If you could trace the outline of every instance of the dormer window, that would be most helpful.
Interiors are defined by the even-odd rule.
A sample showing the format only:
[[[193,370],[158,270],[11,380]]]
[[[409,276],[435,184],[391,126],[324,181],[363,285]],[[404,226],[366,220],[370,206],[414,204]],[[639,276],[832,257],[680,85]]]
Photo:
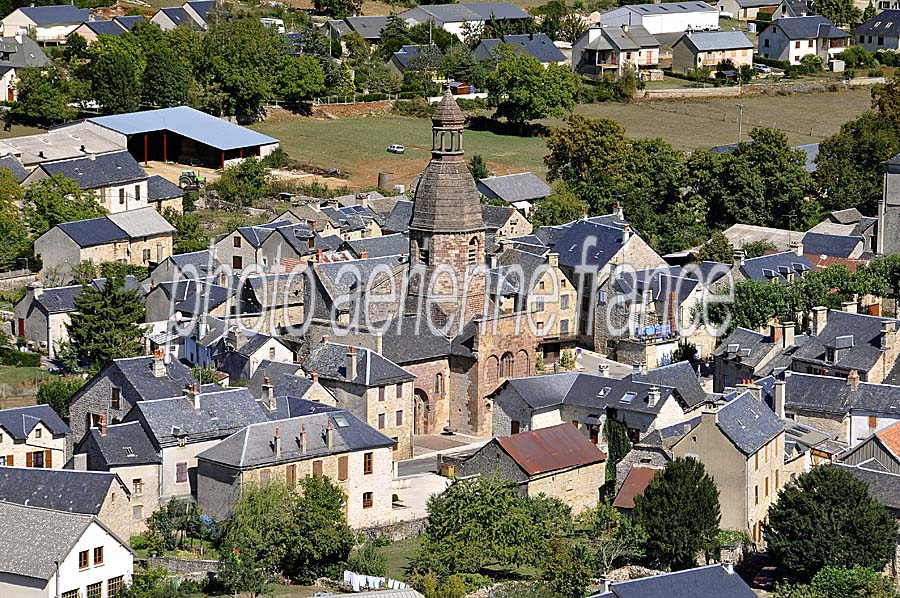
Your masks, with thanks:
[[[36,428],[35,431],[35,437],[36,439],[40,439],[42,436],[42,432],[41,428]]]

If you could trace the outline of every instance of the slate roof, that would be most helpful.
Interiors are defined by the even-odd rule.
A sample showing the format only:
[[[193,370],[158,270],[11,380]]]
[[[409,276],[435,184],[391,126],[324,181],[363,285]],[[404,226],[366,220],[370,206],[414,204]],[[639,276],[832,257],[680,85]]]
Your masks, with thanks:
[[[348,269],[345,264],[340,262],[332,263],[320,263],[315,265],[314,269],[317,276],[331,298],[341,297],[364,292],[367,285],[370,281],[371,276],[386,269],[391,270],[404,263],[404,259],[399,256],[386,256],[377,258],[361,259],[353,262],[354,268]]]
[[[5,167],[10,170],[10,171],[16,179],[20,183],[28,176],[28,172],[14,155],[7,155],[0,158],[0,167]]]
[[[95,515],[99,513],[112,484],[121,484],[121,480],[114,473],[90,471],[79,471],[68,469],[44,469],[21,467],[1,467],[0,472],[0,501],[62,511]]]
[[[634,4],[626,5],[624,7],[641,14],[675,14],[701,11],[706,12],[717,10],[705,2],[690,1],[688,2],[651,3],[647,4]]]
[[[742,49],[753,49],[754,45],[742,31],[712,31],[710,32],[693,32],[683,35],[675,44],[684,43],[694,47],[698,51],[704,52],[708,51]]]
[[[896,36],[900,35],[900,10],[892,9],[887,10],[883,10],[871,19],[858,26],[856,30],[856,34],[865,34],[883,36]]]
[[[95,519],[91,516],[70,513],[0,502],[0,529],[4,530],[0,537],[0,572],[42,580],[50,580],[56,573],[56,563],[62,562]]]
[[[566,61],[565,55],[554,44],[550,37],[542,33],[534,34],[507,35],[500,38],[482,39],[473,52],[476,58],[483,60],[495,56],[500,46],[504,44],[513,46],[518,52],[523,53],[536,59],[542,63],[557,63]]]
[[[88,28],[93,32],[98,35],[118,36],[127,31],[124,27],[114,20],[99,20],[95,21],[87,21],[82,24]]]
[[[58,224],[57,227],[73,240],[79,247],[84,248],[102,245],[116,241],[129,240],[129,235],[105,216],[98,218]]]
[[[72,286],[48,288],[43,290],[40,296],[34,299],[35,303],[43,307],[45,311],[49,314],[69,312],[75,310],[75,301],[80,295],[84,288],[81,284]]]
[[[150,355],[141,357],[116,359],[97,376],[108,376],[112,382],[122,388],[122,398],[129,402],[144,401],[177,396],[181,396],[184,388],[196,382],[191,370],[175,359],[166,364],[166,376],[158,378],[153,375],[152,368],[154,358]],[[70,399],[69,404],[80,395],[77,393]],[[87,389],[89,384],[82,388]]]
[[[847,258],[856,257],[860,254],[865,243],[865,238],[861,236],[848,236],[818,233],[814,232],[807,232],[803,238],[803,251],[807,254],[816,254]]]
[[[386,232],[408,232],[413,210],[413,201],[398,201],[390,213],[382,228]]]
[[[761,364],[774,346],[769,335],[764,334],[738,326],[732,333],[716,347],[712,354],[730,359],[738,359],[741,363],[754,368]]]
[[[371,450],[393,446],[394,441],[376,430],[346,410],[329,410],[281,420],[252,424],[198,455],[200,459],[239,469],[250,469],[350,452]],[[282,446],[280,455],[275,455],[274,440],[276,429],[280,434]],[[332,448],[327,447],[326,430],[330,421],[332,432]],[[306,433],[306,453],[302,450],[300,438],[303,429]]]
[[[126,417],[126,421],[145,421],[146,430],[155,440],[155,444],[162,446],[169,446],[177,443],[179,437],[186,437],[189,443],[226,437],[252,423],[267,421],[268,416],[246,388],[228,388],[213,392],[200,394],[200,410],[195,410],[192,400],[183,396],[178,397],[138,402]]]
[[[570,267],[584,266],[590,268],[602,269],[623,247],[623,229],[615,226],[590,222],[586,220],[579,220],[574,223],[564,232],[555,239],[554,249],[559,255],[559,264]]]
[[[531,286],[536,284],[539,274],[549,269],[547,257],[513,248],[508,248],[497,257],[498,268],[491,271],[496,273],[497,280],[502,281],[504,285],[509,287],[511,291],[523,296],[529,296],[535,289]],[[490,290],[494,291],[497,287],[493,285]]]
[[[126,15],[124,16],[115,17],[114,20],[120,24],[128,30],[132,30],[136,24],[141,22],[145,22],[147,20],[141,15]]]
[[[409,238],[407,234],[401,233],[386,235],[364,239],[347,241],[346,243],[357,257],[361,255],[363,250],[367,252],[369,258],[374,258],[400,255],[409,253]]]
[[[746,392],[718,409],[717,417],[717,426],[742,453],[749,456],[755,453],[771,440],[784,431],[784,424],[767,405],[756,399],[750,392]]]
[[[426,49],[430,47],[426,45],[403,45],[398,51],[393,53],[393,58],[403,70],[409,67],[411,62],[423,55],[422,48]],[[437,46],[433,46],[431,52],[433,52],[435,56],[440,57],[442,54]]]
[[[643,373],[630,375],[634,381],[649,384],[653,384],[663,387],[671,387],[676,389],[689,408],[693,408],[707,401],[708,397],[701,384],[694,369],[688,361],[682,361],[665,366],[653,369]]]
[[[147,179],[148,193],[148,201],[160,201],[166,199],[178,198],[183,196],[183,192],[179,186],[158,175],[152,175]]]
[[[862,481],[868,486],[870,495],[877,501],[886,507],[894,511],[900,510],[900,475],[881,470],[875,463],[866,462],[855,466],[835,462],[832,466],[839,467],[846,470],[854,477]]]
[[[90,428],[87,435],[76,447],[75,454],[79,453],[86,443],[92,443],[98,450],[98,456],[103,462],[89,462],[90,469],[106,469],[113,467],[161,463],[161,458],[139,422],[135,421],[123,423],[108,425],[106,436],[101,435],[99,428]]]
[[[372,327],[381,331],[382,355],[387,359],[399,365],[403,365],[448,356],[453,352],[452,340],[436,331],[432,331],[424,319],[419,319],[417,315],[405,315],[386,321],[374,323]]]
[[[175,228],[152,206],[138,209],[110,214],[105,217],[121,229],[132,238],[154,236],[176,232]]]
[[[900,386],[860,382],[855,390],[844,378],[799,373],[795,372],[786,378],[786,408],[843,415],[854,409],[858,409],[877,413],[896,414],[900,411]]]
[[[424,5],[417,7],[440,23],[473,22],[488,20],[492,18],[498,20],[525,19],[529,16],[520,9],[505,2],[475,2],[462,4]],[[404,19],[408,18],[407,12],[400,15]]]
[[[502,227],[516,211],[514,207],[503,206],[482,205],[482,219],[487,230],[496,230]]]
[[[838,310],[828,310],[826,324],[822,331],[816,335],[811,335],[807,342],[794,353],[794,360],[798,360],[840,367],[848,370],[869,371],[883,354],[881,347],[882,322],[895,322],[896,327],[900,321],[861,314],[848,313]],[[828,347],[835,347],[836,338],[852,336],[852,346],[836,350],[835,360],[826,362]]]
[[[90,9],[80,9],[72,5],[62,4],[56,5],[21,7],[19,10],[38,26],[46,26],[70,24],[78,24],[90,20]]]
[[[480,192],[484,195],[499,198],[510,203],[522,201],[532,201],[548,197],[553,192],[549,185],[531,172],[525,172],[508,175],[491,177],[480,179],[476,182]]]
[[[246,387],[253,397],[257,399],[264,399],[266,396],[262,388],[265,378],[268,377],[274,393],[274,388],[284,377],[291,376],[302,371],[300,364],[265,359],[260,362],[255,371],[249,380]]]
[[[247,226],[237,228],[236,232],[240,233],[254,248],[258,248],[275,230],[281,227],[290,227],[294,226],[292,222],[285,220],[256,225]]]
[[[558,425],[512,435],[498,437],[493,439],[530,477],[551,472],[586,466],[604,461],[607,457],[585,436],[569,422]]]
[[[227,150],[279,143],[276,139],[186,106],[168,108],[90,118],[89,121],[127,136],[156,131],[167,130],[220,150]],[[160,9],[165,11],[174,9]]]
[[[64,435],[69,432],[69,428],[49,405],[35,405],[24,407],[0,410],[0,428],[15,440],[25,440],[38,423],[43,423],[53,435]]]
[[[720,563],[702,567],[610,584],[609,591],[601,594],[595,594],[592,598],[704,598],[714,596],[718,598],[755,598],[756,594],[736,573],[728,573]]]
[[[177,27],[185,24],[193,26],[194,25],[194,21],[182,7],[173,7],[169,8],[162,8],[158,10],[172,21]]]
[[[780,27],[787,37],[791,40],[800,40],[818,38],[822,38],[837,39],[849,37],[849,34],[835,26],[833,22],[826,18],[818,15],[795,17],[786,17],[777,19],[773,21],[773,25]]]
[[[313,350],[303,365],[303,369],[307,372],[317,371],[320,379],[328,380],[347,381],[368,387],[373,387],[409,381],[415,379],[414,375],[388,359],[369,349],[356,346],[356,375],[352,380],[348,380],[346,368],[346,357],[349,347],[346,345],[328,342],[321,344]]]
[[[739,266],[741,273],[749,279],[764,282],[770,282],[774,277],[786,282],[788,275],[799,277],[804,273],[813,269],[812,265],[804,255],[798,256],[792,250],[779,253],[771,254],[745,260],[744,264]]]
[[[577,372],[566,372],[557,374],[508,379],[494,394],[495,397],[506,389],[510,389],[532,409],[539,409],[562,404],[566,401],[568,394],[575,382],[581,374]]]
[[[382,30],[386,27],[388,20],[387,16],[357,16],[353,17],[347,17],[345,21],[351,29],[362,36],[365,40],[375,40],[380,38]]]
[[[116,184],[146,179],[147,175],[130,153],[125,150],[121,151],[51,162],[44,162],[40,167],[49,175],[58,174],[74,180],[78,183],[81,189],[95,189]]]

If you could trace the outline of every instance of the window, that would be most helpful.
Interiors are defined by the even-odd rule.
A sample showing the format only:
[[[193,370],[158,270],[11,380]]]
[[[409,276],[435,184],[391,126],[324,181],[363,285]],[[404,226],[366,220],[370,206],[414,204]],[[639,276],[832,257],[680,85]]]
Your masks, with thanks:
[[[395,426],[399,426],[397,427],[403,426],[403,418],[404,414],[403,410],[397,410],[395,413]]]
[[[71,590],[64,592],[61,594],[61,598],[80,598],[80,594],[79,590],[75,589],[77,590]]]
[[[800,48],[800,42],[798,39],[795,43],[795,48],[798,49]]]
[[[868,428],[873,429],[877,427],[877,417],[875,416],[868,416]]]
[[[112,409],[120,409],[120,405],[121,395],[120,389],[116,387],[112,387],[111,394],[110,405]]]
[[[79,552],[79,569],[87,569],[89,566],[89,551],[85,550]]]
[[[518,434],[520,431],[520,422],[512,419],[511,424],[511,429],[510,433],[513,434]]]
[[[759,490],[758,485],[754,485],[754,496],[755,504],[758,505],[759,503]]]
[[[176,464],[176,483],[184,483],[188,482],[188,473],[187,462],[180,462]]]
[[[502,357],[500,361],[499,370],[499,378],[512,377],[513,372],[514,359],[512,353],[505,353]]]
[[[232,259],[232,268],[235,269],[242,269],[242,257],[240,256],[233,256]]]
[[[363,456],[363,471],[364,475],[371,475],[373,472],[373,452],[366,452]]]
[[[764,42],[764,47],[767,48],[768,48],[770,43],[769,39],[765,39]]]
[[[468,247],[468,263],[477,263],[478,247],[478,243],[477,238],[473,237],[470,241]]]
[[[270,474],[269,470],[265,469],[261,469],[259,476],[259,479],[261,484],[268,484],[270,480]]]
[[[338,458],[338,481],[344,481],[348,479],[348,456],[342,456]]]
[[[35,437],[36,439],[40,439],[42,436],[42,432],[41,428],[36,428],[35,431]]]
[[[758,452],[754,454],[755,460],[755,470],[758,470],[759,468],[759,457]]]
[[[313,462],[313,476],[319,477],[323,477],[323,460],[317,460]]]
[[[379,387],[378,392],[378,398],[379,402],[384,402],[386,398],[386,387]]]
[[[142,254],[142,259],[144,263],[145,263],[149,262],[151,257],[151,253],[150,249],[143,249]]]
[[[769,494],[769,479],[768,475],[765,479],[764,483],[765,493],[765,497],[768,498]]]
[[[35,468],[45,468],[45,451],[34,451],[32,452],[26,453],[26,467]],[[51,451],[47,451],[48,454]]]
[[[765,460],[768,464],[769,459],[769,444],[765,445]]]
[[[371,508],[373,505],[373,492],[364,492],[362,496],[363,509]]]
[[[813,48],[814,47],[814,43],[813,40],[809,40],[808,42],[808,46],[809,48]]]
[[[136,478],[132,480],[132,496],[142,496],[144,488],[144,483],[142,478]]]
[[[236,235],[233,239],[233,247],[236,248],[241,248],[242,244],[242,240],[240,236]]]
[[[276,356],[276,348],[274,347],[270,347],[269,352],[269,356],[270,360],[274,360]]]
[[[395,386],[395,398],[399,399],[403,397],[403,387],[402,383],[397,383]]]
[[[125,202],[125,192],[124,188],[120,188],[119,191],[119,204],[124,206]]]
[[[107,583],[107,594],[108,598],[117,598],[120,594],[123,583],[123,576],[119,576],[114,578],[109,579]]]
[[[385,429],[386,425],[386,415],[385,413],[381,413],[379,414],[378,415],[378,429],[383,430],[381,429]]]
[[[87,589],[86,598],[102,598],[102,582],[98,582],[93,584],[88,584]]]
[[[560,298],[560,308],[565,310],[570,308],[569,307],[569,295],[562,295]]]
[[[535,302],[535,311],[541,313],[539,312],[543,312],[545,308],[544,304],[544,300],[542,297],[538,297]]]
[[[398,450],[399,446],[399,438],[397,437],[392,437],[393,444],[392,447],[392,451],[395,452]]]
[[[296,486],[296,464],[290,464],[285,467],[286,479],[287,486],[290,488]]]
[[[104,560],[104,550],[103,546],[93,548],[93,563],[95,566],[103,564]]]
[[[777,490],[779,486],[780,479],[780,470],[776,469],[775,474],[775,490]]]
[[[864,43],[864,40],[865,36],[861,35],[859,37],[859,43],[862,44]]]
[[[435,377],[435,384],[434,393],[437,395],[443,395],[444,392],[443,387],[443,373],[438,373]]]
[[[545,290],[545,281],[542,280],[540,281],[538,286],[539,290]]]
[[[141,190],[140,185],[135,185],[134,188],[134,196],[137,201],[140,201],[141,197]]]
[[[143,520],[143,505],[134,505],[132,508],[132,519],[135,521],[139,521]]]
[[[567,320],[561,320],[560,323],[560,334],[563,335],[568,334],[569,330],[569,321]]]

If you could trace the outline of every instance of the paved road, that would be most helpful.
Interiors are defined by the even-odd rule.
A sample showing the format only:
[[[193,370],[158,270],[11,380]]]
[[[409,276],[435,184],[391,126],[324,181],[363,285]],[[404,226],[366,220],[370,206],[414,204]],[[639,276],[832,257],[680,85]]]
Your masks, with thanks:
[[[402,461],[398,462],[398,477],[402,478],[427,473],[437,473],[437,457],[433,454],[432,456]]]

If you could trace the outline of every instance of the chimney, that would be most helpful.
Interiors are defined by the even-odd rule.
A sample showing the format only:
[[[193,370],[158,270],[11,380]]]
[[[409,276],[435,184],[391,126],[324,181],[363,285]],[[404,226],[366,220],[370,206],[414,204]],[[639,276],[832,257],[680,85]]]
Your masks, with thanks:
[[[780,325],[782,329],[781,337],[782,341],[782,347],[787,348],[795,344],[795,322],[787,322]]]
[[[100,432],[101,437],[107,437],[107,424],[105,415],[99,415],[98,425]]]
[[[23,44],[23,36],[21,32],[22,31],[20,31],[16,33],[14,37],[17,44]]]
[[[636,375],[641,374],[641,362],[639,361],[633,361],[632,366],[632,375]]]
[[[894,343],[894,336],[896,332],[896,328],[893,321],[882,321],[881,346],[882,350],[892,350]]]
[[[734,574],[734,566],[732,562],[728,561],[727,560],[724,564],[723,562],[723,568],[725,569],[726,573],[730,575]]]
[[[156,255],[157,255],[156,259],[157,263],[161,263],[164,259],[164,251],[163,253],[164,248],[162,243],[158,242],[156,245]]]
[[[307,220],[308,224],[314,233],[316,230],[317,220]]]
[[[646,374],[648,370],[646,361],[642,361],[640,362],[639,363],[639,373],[642,374]]]
[[[281,457],[281,435],[280,428],[276,426],[274,433],[274,437],[273,441],[274,447],[274,453],[276,458]]]
[[[41,297],[43,293],[43,284],[39,281],[29,282],[27,286],[29,292],[36,299]]]
[[[820,334],[825,327],[827,322],[827,317],[828,309],[823,306],[817,306],[812,309],[813,315],[813,333],[817,335]]]
[[[623,24],[622,27],[622,29],[624,33],[628,33],[628,30],[629,28],[627,24]]]
[[[318,384],[319,380],[319,376],[317,370],[318,369],[313,369],[312,374],[312,378],[313,384]]]
[[[858,390],[860,379],[858,372],[856,369],[850,371],[847,378],[848,384],[854,391]]]
[[[857,301],[846,301],[841,303],[841,310],[846,313],[857,313]]]
[[[774,410],[779,419],[785,420],[786,389],[786,381],[782,380],[776,380],[774,384]]]
[[[627,222],[623,227],[622,238],[622,242],[623,244],[627,242],[630,238],[631,235],[630,226]]]
[[[191,400],[193,404],[193,410],[200,410],[200,396],[199,389],[197,383],[187,386],[184,392],[185,397]]]
[[[497,268],[498,264],[498,258],[497,254],[493,253],[489,254],[488,255],[488,265],[490,269],[493,269]]]
[[[701,423],[708,425],[717,425],[718,416],[717,411],[705,411],[701,413]]]
[[[653,386],[648,393],[648,406],[653,407],[659,402],[661,395],[660,389],[656,386]]]
[[[333,436],[332,423],[330,417],[327,422],[325,433],[325,437],[326,445],[328,449],[333,449]]]
[[[617,218],[622,219],[624,218],[624,213],[622,205],[620,202],[617,202],[614,207],[613,215]]]
[[[311,249],[315,249],[315,237],[310,237],[308,241],[308,248]]]
[[[323,252],[321,248],[316,249],[316,262],[321,263],[322,261],[322,254]]]
[[[73,469],[76,471],[87,471],[87,453],[74,454],[72,462],[73,464]]]
[[[166,376],[165,350],[161,348],[155,349],[153,354],[152,373],[154,377],[159,378]]]
[[[794,254],[798,256],[802,256],[804,251],[804,247],[802,242],[798,240],[792,240],[789,244],[790,250],[794,252]]]
[[[601,377],[609,377],[609,372],[610,368],[609,364],[603,363],[598,364],[598,375]]]
[[[360,253],[360,259],[368,259],[369,257],[369,255],[368,250],[364,249],[362,249]]]
[[[735,385],[738,396],[748,391],[756,400],[761,401],[762,399],[761,387],[755,384],[754,380],[746,379]]]
[[[347,380],[355,380],[357,373],[357,359],[355,347],[350,345],[346,354],[345,373]]]
[[[267,376],[263,379],[262,390],[265,396],[267,408],[271,411],[274,411],[276,408],[276,404],[274,398],[274,387],[270,382],[270,378]]]
[[[321,343],[324,344],[329,342],[329,336],[327,335],[323,335],[321,339]]]
[[[228,276],[225,272],[221,272],[219,276],[219,286],[226,287],[228,287]]]
[[[780,324],[776,321],[770,325],[770,341],[778,345],[782,340],[782,335],[783,329]]]
[[[307,436],[305,428],[305,424],[301,424],[300,439],[299,437],[300,442],[301,454],[306,454],[307,450]]]
[[[746,258],[746,254],[744,250],[739,248],[733,250],[733,259],[735,264],[741,266],[745,265]]]
[[[558,263],[559,254],[554,252],[548,254],[548,265],[552,268],[558,268]]]

